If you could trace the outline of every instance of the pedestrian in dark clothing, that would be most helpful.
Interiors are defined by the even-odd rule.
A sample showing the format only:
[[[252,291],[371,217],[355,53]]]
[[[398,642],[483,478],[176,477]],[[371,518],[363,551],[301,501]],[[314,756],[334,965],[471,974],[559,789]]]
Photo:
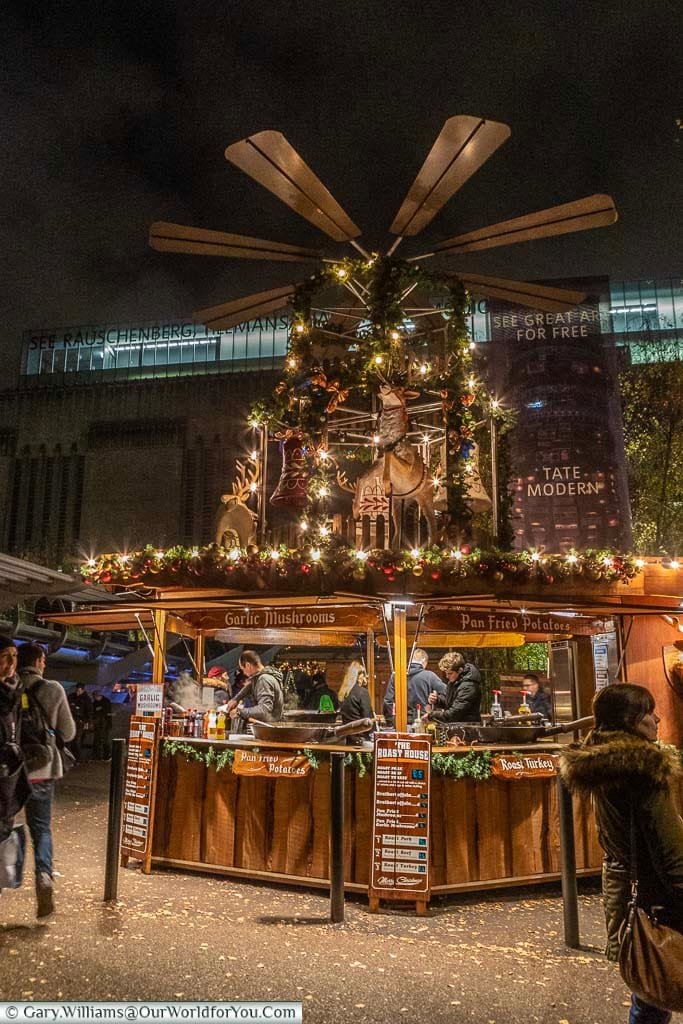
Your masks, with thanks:
[[[317,671],[312,675],[312,687],[306,699],[305,708],[307,710],[325,712],[336,712],[339,707],[339,701],[335,692],[328,686],[324,672]]]
[[[31,785],[31,793],[25,806],[25,813],[34,849],[37,905],[39,918],[48,916],[54,911],[53,890],[53,844],[51,822],[55,783],[63,774],[62,760],[56,740],[66,743],[74,738],[76,730],[64,689],[59,682],[43,678],[47,658],[44,649],[38,643],[25,643],[20,647],[18,655],[19,679],[27,709],[32,703],[37,706],[43,721],[50,731],[48,735],[50,759],[44,766],[29,772],[28,778]]]
[[[540,713],[546,721],[552,722],[552,707],[550,694],[544,688],[538,677],[535,673],[528,673],[524,676],[523,683],[524,687],[528,694],[528,698],[527,702],[532,714]]]
[[[625,918],[630,895],[631,851],[631,824],[633,819],[635,836],[638,901],[647,911],[656,906],[658,920],[683,932],[683,822],[677,811],[673,791],[681,773],[680,764],[675,751],[669,751],[656,745],[658,718],[653,697],[646,688],[633,684],[612,684],[599,691],[592,702],[596,726],[583,743],[566,747],[560,755],[560,774],[571,791],[592,798],[597,824],[599,841],[604,853],[602,887],[607,929],[606,957],[616,962],[619,955],[619,930]],[[644,1001],[633,993],[628,1024],[668,1024],[671,1014]]]
[[[418,648],[413,653],[407,674],[407,693],[408,710],[407,719],[409,725],[414,723],[418,705],[422,715],[427,710],[430,697],[430,693],[445,694],[446,686],[436,674],[427,668],[429,657],[426,651]],[[389,680],[383,703],[384,718],[388,725],[394,725],[394,713],[395,693],[394,674],[392,673]]]
[[[432,695],[434,708],[429,714],[430,719],[440,723],[463,722],[480,722],[481,698],[481,676],[478,669],[473,664],[466,662],[462,654],[455,652],[445,654],[439,663],[439,668],[445,674],[447,681],[446,693],[442,696],[437,693]]]
[[[368,679],[367,674],[361,662],[355,661],[350,665],[339,693],[341,700],[339,711],[341,719],[343,723],[364,718],[375,718],[368,690]]]
[[[17,656],[17,648],[11,640],[0,638],[0,839],[0,843],[4,843],[10,836],[14,826],[14,817],[24,805],[30,793],[30,787],[23,764],[23,757],[19,751],[21,706],[20,699],[21,690],[16,672]]]
[[[92,702],[83,685],[78,683],[73,693],[69,695],[68,701],[76,729],[75,735],[69,746],[77,762],[81,760],[83,736],[84,732],[92,724]]]
[[[92,710],[94,730],[93,747],[93,759],[107,761],[111,759],[112,717],[112,705],[110,700],[104,696],[98,689],[93,694]]]

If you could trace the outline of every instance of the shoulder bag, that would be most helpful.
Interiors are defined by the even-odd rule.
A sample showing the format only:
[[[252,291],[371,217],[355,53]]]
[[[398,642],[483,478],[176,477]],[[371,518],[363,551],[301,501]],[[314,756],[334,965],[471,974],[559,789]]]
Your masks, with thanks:
[[[656,912],[666,908],[652,907],[647,910],[638,904],[637,840],[634,809],[632,805],[630,819],[630,868],[631,896],[624,921],[619,931],[619,966],[621,975],[628,988],[644,1001],[663,1010],[683,1012],[683,933],[659,921]]]

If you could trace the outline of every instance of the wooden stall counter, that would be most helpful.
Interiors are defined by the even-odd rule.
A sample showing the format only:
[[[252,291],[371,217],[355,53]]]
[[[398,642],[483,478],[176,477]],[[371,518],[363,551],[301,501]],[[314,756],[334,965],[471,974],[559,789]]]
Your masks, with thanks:
[[[348,891],[367,891],[372,849],[372,750],[335,744],[317,745],[303,755],[301,744],[267,744],[246,740],[221,741],[171,737],[160,741],[152,854],[153,865],[325,888],[329,886],[330,752],[339,751],[349,755],[345,773],[345,884]],[[558,786],[554,777],[529,779],[453,777],[454,756],[515,753],[509,748],[461,747],[434,747],[431,792],[431,889],[433,894],[532,884],[560,878]],[[574,807],[577,869],[581,873],[598,873],[602,858],[590,808],[577,800]],[[239,774],[240,751],[305,762],[304,771],[295,775]],[[557,752],[559,745],[538,743],[524,749],[527,756]]]

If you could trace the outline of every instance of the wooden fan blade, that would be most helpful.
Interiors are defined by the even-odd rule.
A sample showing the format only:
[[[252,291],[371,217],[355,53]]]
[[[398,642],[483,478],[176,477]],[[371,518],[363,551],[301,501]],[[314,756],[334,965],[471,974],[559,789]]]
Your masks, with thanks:
[[[403,236],[415,236],[428,224],[447,201],[479,168],[511,134],[510,128],[505,124],[476,117],[460,115],[447,120],[403,202],[390,228],[393,234]]]
[[[200,310],[193,313],[193,318],[209,327],[227,330],[241,323],[252,320],[264,314],[278,310],[283,308],[294,293],[297,285],[290,284],[286,286],[254,294],[226,303]]]
[[[459,274],[458,276],[468,291],[475,295],[500,299],[512,303],[548,312],[561,312],[581,304],[586,298],[587,293],[479,275]]]
[[[303,261],[319,259],[321,254],[311,249],[239,235],[203,229],[166,222],[155,222],[150,226],[149,243],[152,248],[158,251],[282,261]]]
[[[224,150],[226,159],[237,166],[284,202],[288,206],[336,241],[348,241],[359,236],[361,232],[322,183],[280,132],[272,131],[263,131],[231,145]]]
[[[444,241],[435,246],[434,252],[453,254],[484,250],[496,247],[610,225],[617,220],[618,215],[612,199],[609,195],[595,195],[482,228]]]

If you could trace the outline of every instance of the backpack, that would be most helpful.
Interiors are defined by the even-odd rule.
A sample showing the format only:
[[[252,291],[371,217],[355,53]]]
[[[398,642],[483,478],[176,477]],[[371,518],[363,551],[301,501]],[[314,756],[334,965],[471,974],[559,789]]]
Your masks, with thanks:
[[[24,757],[26,770],[31,773],[48,766],[52,761],[53,738],[54,733],[47,720],[45,712],[34,691],[40,687],[41,683],[37,683],[32,687],[23,691],[21,697],[20,744]]]

